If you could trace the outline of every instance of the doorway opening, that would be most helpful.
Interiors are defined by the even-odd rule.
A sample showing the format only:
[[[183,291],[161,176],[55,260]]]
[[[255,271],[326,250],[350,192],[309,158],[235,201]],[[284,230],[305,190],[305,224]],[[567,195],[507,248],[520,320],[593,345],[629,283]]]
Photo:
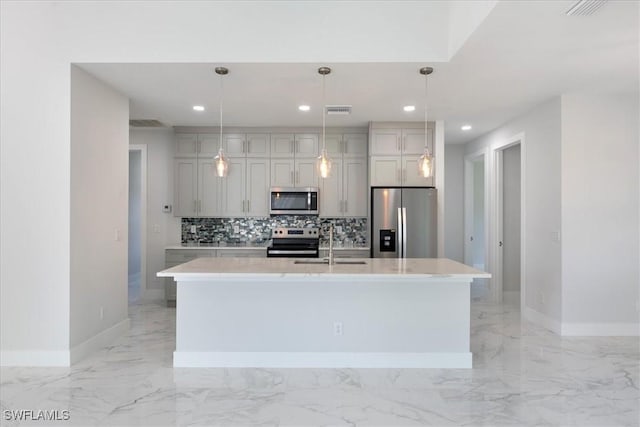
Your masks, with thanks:
[[[524,253],[523,237],[524,215],[523,209],[524,203],[523,146],[521,137],[495,149],[495,217],[496,221],[495,228],[496,235],[494,248],[495,258],[495,264],[493,270],[495,281],[495,299],[507,305],[523,307],[524,289]]]
[[[135,304],[142,300],[146,286],[146,235],[145,231],[146,215],[146,147],[131,145],[129,151],[129,174],[128,209],[128,304]]]
[[[487,261],[487,246],[488,214],[487,192],[486,153],[482,151],[465,157],[465,246],[465,264],[481,270],[486,271]],[[474,279],[471,288],[471,297],[475,300],[486,300],[490,298],[488,279]]]

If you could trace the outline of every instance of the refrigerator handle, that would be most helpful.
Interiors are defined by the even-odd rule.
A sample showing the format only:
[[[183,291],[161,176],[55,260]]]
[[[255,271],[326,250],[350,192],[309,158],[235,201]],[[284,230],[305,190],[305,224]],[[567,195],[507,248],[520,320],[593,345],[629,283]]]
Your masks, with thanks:
[[[407,257],[407,220],[406,207],[402,207],[402,257],[405,258]]]
[[[404,236],[404,223],[402,214],[403,208],[397,207],[397,215],[398,227],[397,231],[398,241],[397,253],[398,258],[403,258]]]

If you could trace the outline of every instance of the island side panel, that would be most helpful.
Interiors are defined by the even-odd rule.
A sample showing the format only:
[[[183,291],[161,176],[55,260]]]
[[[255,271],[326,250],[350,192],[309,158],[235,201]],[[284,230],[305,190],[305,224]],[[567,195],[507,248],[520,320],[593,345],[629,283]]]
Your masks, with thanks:
[[[246,280],[213,279],[179,282],[174,366],[363,367],[471,367],[469,279],[405,277],[400,278],[374,279],[343,279],[311,277],[297,280]],[[342,324],[342,335],[336,335],[336,321]]]

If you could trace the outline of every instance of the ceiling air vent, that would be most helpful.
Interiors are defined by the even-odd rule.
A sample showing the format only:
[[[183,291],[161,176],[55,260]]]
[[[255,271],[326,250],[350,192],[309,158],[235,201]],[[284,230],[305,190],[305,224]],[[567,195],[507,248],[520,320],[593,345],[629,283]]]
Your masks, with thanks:
[[[586,16],[591,15],[597,11],[608,0],[579,0],[574,4],[566,11],[566,15],[573,16],[571,15],[580,16]]]
[[[326,109],[327,115],[347,115],[351,114],[352,106],[350,105],[326,105]]]
[[[133,127],[165,127],[165,125],[161,122],[157,120],[153,119],[130,119],[129,121],[129,125]]]

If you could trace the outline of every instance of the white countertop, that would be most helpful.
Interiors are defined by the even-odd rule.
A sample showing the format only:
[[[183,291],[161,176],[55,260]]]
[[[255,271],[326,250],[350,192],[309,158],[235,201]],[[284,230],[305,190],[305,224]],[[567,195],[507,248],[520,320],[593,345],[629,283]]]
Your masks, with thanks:
[[[446,258],[410,259],[350,258],[349,261],[363,261],[365,264],[336,264],[331,266],[324,264],[295,264],[296,259],[288,258],[200,258],[156,273],[158,277],[173,277],[179,280],[232,278],[236,279],[243,278],[252,279],[277,277],[281,279],[288,278],[318,276],[336,278],[348,276],[361,278],[372,277],[412,277],[421,276],[425,277],[476,278],[491,278],[490,274],[484,272]],[[304,262],[310,259],[297,259]]]

